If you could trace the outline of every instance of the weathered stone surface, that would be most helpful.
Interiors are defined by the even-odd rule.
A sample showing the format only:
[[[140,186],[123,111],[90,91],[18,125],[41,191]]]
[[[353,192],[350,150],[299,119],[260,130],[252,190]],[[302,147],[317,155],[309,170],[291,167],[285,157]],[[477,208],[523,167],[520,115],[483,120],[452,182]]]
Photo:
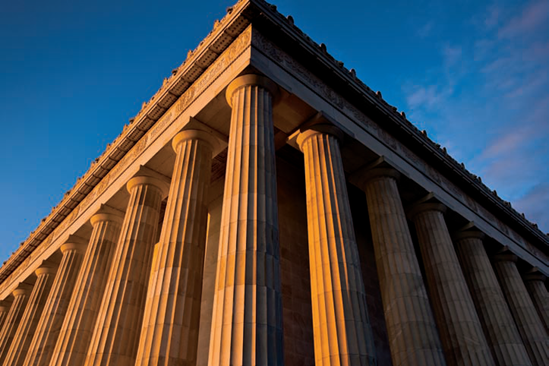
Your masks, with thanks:
[[[87,354],[85,365],[90,366],[95,365],[132,366],[135,362],[144,310],[146,291],[150,273],[154,242],[156,238],[161,203],[168,190],[168,183],[157,178],[146,176],[139,176],[131,179],[127,186],[130,196],[120,236],[113,259],[103,298]]]
[[[266,78],[254,75],[246,75],[235,79],[227,89],[227,97],[232,108],[232,112],[219,250],[219,256],[209,355],[209,365],[283,365],[282,313],[278,232],[278,224],[275,157],[272,111],[273,98],[276,94],[276,85]]]
[[[512,316],[485,249],[482,240],[483,234],[477,231],[465,231],[454,236],[458,256],[473,299],[486,336],[493,355],[498,365],[505,366],[525,366],[532,365]]]
[[[508,253],[494,256],[494,268],[518,328],[531,360],[534,365],[539,366],[549,365],[549,338],[545,329],[516,266],[517,257]]]
[[[388,169],[376,168],[362,177],[363,187],[366,194],[380,284],[390,346],[394,365],[446,365],[438,332],[425,287],[397,187],[396,172]]]
[[[305,158],[305,166],[310,265],[313,324],[316,365],[377,365],[373,335],[367,311],[367,305],[358,252],[340,152],[337,137],[329,133],[330,127],[318,126],[300,134],[298,141]]]
[[[436,203],[424,203],[414,207],[411,215],[415,225],[427,279],[430,296],[438,326],[448,365],[487,365],[495,365],[482,329],[477,313],[446,225],[443,213],[447,210],[443,205]]]
[[[136,365],[194,365],[197,361],[198,333],[199,327],[207,216],[206,202],[210,180],[213,144],[217,141],[203,131],[190,130],[181,132],[174,138],[173,147],[177,155],[169,193],[162,231],[153,268],[138,352]]]
[[[75,289],[67,309],[67,315],[64,320],[51,358],[50,365],[61,366],[80,365],[84,363],[94,326],[97,319],[102,297],[106,286],[108,273],[112,262],[113,255],[120,232],[123,216],[114,212],[99,211],[90,219],[93,229],[83,260],[79,274],[76,280]]]
[[[73,239],[62,245],[61,250],[63,256],[41,317],[24,362],[24,366],[39,365],[48,365],[52,355],[68,306],[81,265],[83,257],[86,247],[86,243],[77,239]]]

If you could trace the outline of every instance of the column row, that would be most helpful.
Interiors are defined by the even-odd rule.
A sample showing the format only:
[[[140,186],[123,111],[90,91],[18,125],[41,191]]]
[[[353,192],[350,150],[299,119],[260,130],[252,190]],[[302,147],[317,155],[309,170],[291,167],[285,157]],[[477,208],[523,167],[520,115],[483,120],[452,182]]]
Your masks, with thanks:
[[[45,263],[35,271],[35,285],[20,284],[13,294],[13,302],[0,305],[0,365],[122,365],[196,365],[207,219],[207,200],[213,152],[219,141],[201,130],[181,131],[171,142],[176,156],[171,182],[153,172],[140,173],[127,183],[129,199],[125,214],[104,206],[91,218],[92,232],[89,243],[72,236],[61,248],[61,262]],[[405,212],[398,190],[398,174],[393,169],[375,167],[356,177],[366,197],[393,364],[403,365],[549,365],[548,298],[540,273],[529,273],[524,284],[515,263],[516,257],[508,253],[496,256],[492,267],[478,231],[461,232],[452,238],[444,220],[445,207],[437,203],[422,203]],[[209,365],[280,365],[284,364],[274,129],[272,109],[277,100],[278,87],[266,77],[247,74],[234,80],[227,89],[227,99],[232,109],[209,356]],[[343,136],[340,130],[325,121],[302,130],[296,141],[304,154],[315,360],[317,365],[377,365],[376,355],[339,144]],[[415,226],[426,282],[423,275],[408,225],[407,214]],[[156,243],[162,201],[168,197],[160,238]]]

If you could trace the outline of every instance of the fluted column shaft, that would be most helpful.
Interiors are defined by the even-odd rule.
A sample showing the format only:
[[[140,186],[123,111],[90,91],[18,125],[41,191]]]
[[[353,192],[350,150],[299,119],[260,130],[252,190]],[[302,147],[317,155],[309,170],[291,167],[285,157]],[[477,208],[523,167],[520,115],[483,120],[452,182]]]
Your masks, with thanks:
[[[272,81],[258,75],[245,75],[234,80],[227,89],[227,97],[232,110],[220,237],[219,251],[209,356],[209,365],[283,365],[282,315],[276,174],[272,106],[277,87]]]
[[[494,257],[494,268],[522,338],[533,364],[537,366],[544,366],[549,365],[549,338],[541,320],[527,291],[516,265],[517,257],[511,254],[501,254]]]
[[[458,234],[454,240],[463,271],[491,350],[497,364],[501,366],[532,366],[531,362],[514,321],[483,244],[481,232],[471,231]]]
[[[368,316],[365,292],[347,191],[344,171],[337,138],[329,133],[311,130],[302,133],[297,139],[305,159],[306,188],[312,301],[315,354],[316,365],[376,365],[374,340]],[[320,126],[321,129],[332,128],[328,126]]]
[[[4,366],[19,366],[23,365],[24,358],[34,335],[55,277],[56,271],[56,267],[42,266],[35,271],[37,278],[19,325],[13,339],[13,341],[3,363]]]
[[[7,317],[9,312],[10,306],[5,304],[1,304],[0,307],[0,331]]]
[[[51,358],[69,303],[80,268],[85,250],[85,244],[67,242],[60,247],[63,256],[49,295],[36,330],[35,335],[30,345],[24,364],[26,366],[37,365],[48,366]]]
[[[381,292],[393,364],[397,366],[423,366],[427,365],[440,366],[446,364],[437,329],[407,223],[401,200],[398,191],[396,179],[397,173],[389,169],[379,168],[368,172],[364,178],[364,189],[366,193],[367,202]]]
[[[93,332],[85,366],[108,366],[134,366],[142,323],[148,281],[150,273],[154,242],[158,228],[159,217],[162,200],[166,196],[168,186],[164,181],[151,177],[139,176],[131,179],[127,185],[130,196],[119,240],[114,255],[97,321]]]
[[[469,365],[495,365],[476,310],[446,225],[443,213],[445,209],[444,205],[433,203],[426,203],[415,207],[411,215],[415,225],[432,303],[448,365],[462,366]]]
[[[122,216],[110,213],[99,212],[90,219],[93,229],[74,288],[74,292],[69,303],[65,317],[51,359],[50,366],[61,366],[82,365],[84,362],[103,294],[107,281],[107,276],[112,262],[112,258],[119,235],[122,221]]]
[[[17,330],[29,299],[29,295],[31,294],[32,287],[26,284],[22,284],[12,292],[14,298],[1,330],[0,333],[0,364],[2,364],[6,357],[14,337]]]
[[[211,173],[213,139],[205,132],[193,130],[180,132],[174,139],[172,145],[177,155],[171,183],[165,215],[153,270],[137,357],[136,366],[155,365],[196,365],[204,259],[207,216],[207,196]]]
[[[532,300],[545,327],[546,331],[549,331],[549,294],[545,286],[545,282],[546,278],[543,274],[539,273],[529,273],[524,278],[526,286],[531,296]]]

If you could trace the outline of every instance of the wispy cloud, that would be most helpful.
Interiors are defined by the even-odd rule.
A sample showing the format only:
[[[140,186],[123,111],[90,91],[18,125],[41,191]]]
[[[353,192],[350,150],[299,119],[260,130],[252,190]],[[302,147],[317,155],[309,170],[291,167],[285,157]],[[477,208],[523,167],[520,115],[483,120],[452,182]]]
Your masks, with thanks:
[[[549,206],[548,182],[549,176],[549,39],[549,0],[534,0],[526,3],[510,5],[503,8],[493,5],[474,15],[471,22],[475,27],[473,34],[457,40],[439,42],[440,60],[438,68],[429,71],[423,80],[410,80],[403,88],[412,118],[423,118],[421,122],[428,131],[435,130],[440,142],[447,141],[450,153],[458,152],[458,158],[464,159],[467,167],[477,174],[503,198],[517,203],[516,207],[525,211],[527,218],[538,221],[543,230],[549,231],[549,219],[543,219],[541,215]]]

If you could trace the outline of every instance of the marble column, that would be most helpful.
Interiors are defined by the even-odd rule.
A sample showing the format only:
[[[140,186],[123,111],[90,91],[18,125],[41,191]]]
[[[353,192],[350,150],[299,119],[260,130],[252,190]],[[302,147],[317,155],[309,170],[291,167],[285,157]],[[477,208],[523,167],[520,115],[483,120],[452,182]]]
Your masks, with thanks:
[[[315,359],[315,365],[377,365],[373,335],[367,312],[366,296],[347,191],[345,175],[337,137],[340,133],[334,126],[320,125],[301,133],[298,137],[297,142],[304,155],[305,165],[309,247]]]
[[[107,281],[107,277],[112,261],[113,255],[119,235],[123,218],[122,215],[113,210],[106,210],[102,209],[92,216],[90,221],[93,229],[74,288],[74,292],[69,303],[65,317],[50,362],[50,366],[65,366],[80,365],[84,363],[87,351]]]
[[[245,75],[234,80],[227,89],[227,98],[232,110],[222,215],[216,284],[209,355],[209,365],[284,365],[282,324],[282,314],[276,173],[272,105],[277,93],[277,86],[266,77],[255,75]]]
[[[397,186],[398,172],[389,168],[375,168],[361,174],[357,179],[362,182],[362,187],[366,194],[369,215],[384,311],[393,363],[396,366],[407,366],[446,365],[442,347],[435,321],[416,255]]]
[[[508,252],[494,256],[494,268],[516,323],[533,365],[540,366],[544,366],[549,365],[549,338],[545,329],[516,266],[517,257]]]
[[[0,365],[2,365],[6,357],[16,332],[20,324],[20,322],[26,307],[33,287],[26,284],[20,284],[12,293],[14,299],[11,305],[0,332]]]
[[[84,365],[89,366],[133,366],[136,358],[143,317],[146,296],[156,235],[158,228],[159,217],[162,200],[166,197],[168,190],[168,185],[165,181],[155,177],[147,176],[136,176],[127,182],[127,188],[130,196],[121,232],[113,258],[108,280]]]
[[[10,306],[11,304],[4,301],[1,303],[0,304],[0,331],[6,319],[9,312]]]
[[[137,357],[136,366],[169,365],[196,365],[205,246],[207,217],[207,197],[211,173],[213,145],[216,143],[215,138],[203,131],[189,130],[181,132],[174,137],[172,145],[176,153],[176,159],[163,224],[152,275]]]
[[[433,308],[448,365],[462,366],[471,365],[495,365],[470,293],[444,219],[445,206],[438,203],[424,203],[414,207],[409,215],[414,222],[417,234]]]
[[[19,366],[23,365],[24,360],[35,332],[56,275],[56,266],[45,264],[34,271],[37,277],[24,312],[10,347],[3,363],[4,366]]]
[[[533,302],[547,331],[549,331],[549,294],[545,285],[546,277],[545,275],[535,269],[531,271],[524,276],[524,280],[527,288],[531,296]]]
[[[63,255],[56,276],[36,330],[35,335],[30,345],[27,355],[23,364],[27,366],[41,365],[48,366],[64,319],[80,268],[87,244],[76,238],[70,238],[60,249]]]
[[[484,235],[478,231],[464,231],[454,235],[454,241],[456,245],[456,250],[466,279],[489,345],[496,362],[501,366],[532,366],[531,362],[514,321],[483,244],[482,239]]]

